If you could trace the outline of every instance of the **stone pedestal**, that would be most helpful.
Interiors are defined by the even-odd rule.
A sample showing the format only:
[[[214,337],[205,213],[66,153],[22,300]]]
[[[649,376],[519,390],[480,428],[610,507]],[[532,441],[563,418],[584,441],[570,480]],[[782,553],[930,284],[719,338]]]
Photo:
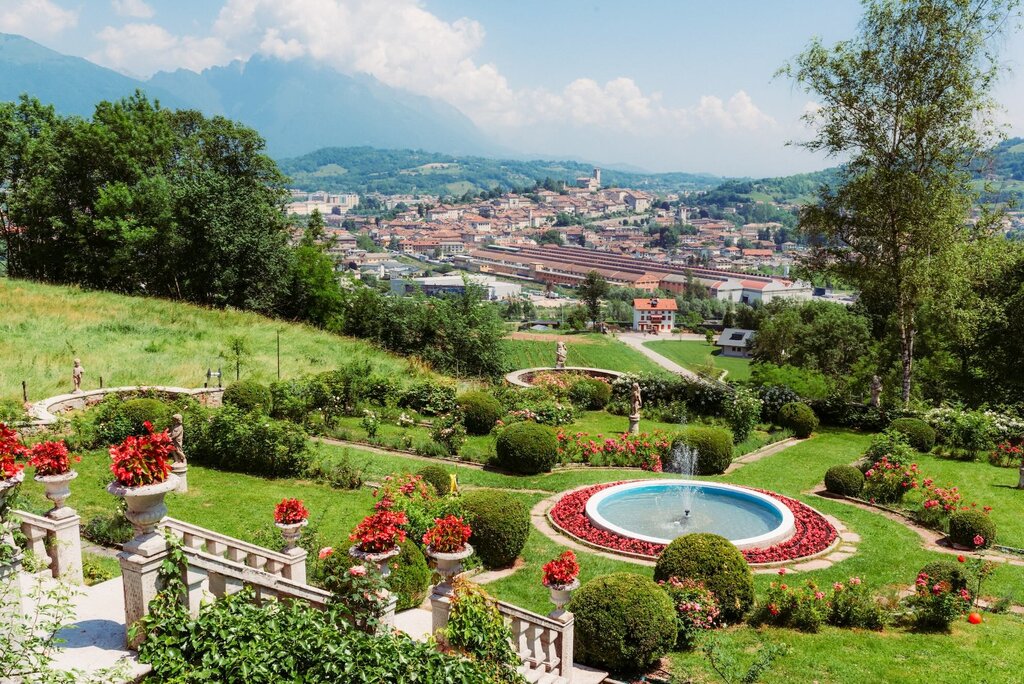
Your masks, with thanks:
[[[299,546],[282,552],[293,560],[284,568],[283,575],[288,579],[297,583],[306,584],[306,565],[307,551]]]
[[[70,496],[70,482],[78,477],[77,471],[71,470],[66,473],[58,475],[36,476],[35,480],[43,485],[45,497],[55,505],[46,515],[50,519],[58,519],[75,515],[75,511],[65,506],[65,502]]]
[[[149,604],[158,592],[158,575],[163,562],[168,554],[167,542],[161,537],[150,536],[141,538],[137,537],[124,545],[124,550],[118,554],[122,575],[125,612],[126,631],[147,614]],[[126,633],[128,648],[136,648],[141,641],[144,635],[138,634],[133,638]]]
[[[67,582],[79,585],[84,584],[82,560],[80,524],[80,518],[73,509],[63,507],[50,513],[59,512],[61,516],[53,519],[55,523],[52,542],[51,557],[51,568],[53,575]]]
[[[179,480],[177,487],[175,490],[176,493],[187,493],[188,489],[187,478],[188,466],[186,462],[172,462],[172,472]]]
[[[639,430],[640,414],[633,414],[629,416],[629,423],[628,434],[633,435],[639,434]]]
[[[441,581],[433,587],[430,597],[432,616],[432,632],[445,627],[449,619],[451,598],[454,592],[451,582],[452,578],[459,574],[462,569],[462,561],[472,555],[474,549],[467,543],[463,551],[455,553],[445,553],[435,552],[428,546],[426,550],[426,556],[435,563],[435,570],[441,577]]]
[[[387,603],[383,613],[380,619],[386,631],[392,631],[395,626],[395,619],[397,607],[398,596],[392,592],[387,592],[388,596]]]
[[[1018,488],[1024,489],[1024,465],[1019,470],[1019,479]]]

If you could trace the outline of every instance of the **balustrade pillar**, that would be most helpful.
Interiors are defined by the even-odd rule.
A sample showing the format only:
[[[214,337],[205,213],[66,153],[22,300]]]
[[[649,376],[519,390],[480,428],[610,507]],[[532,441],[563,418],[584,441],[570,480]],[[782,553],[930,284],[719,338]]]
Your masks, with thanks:
[[[139,536],[126,543],[118,556],[122,572],[126,631],[147,614],[149,602],[158,594],[158,575],[163,562],[168,557],[168,547],[166,541],[158,534]],[[142,634],[137,634],[134,639],[128,638],[127,643],[130,648],[136,648],[141,640]]]

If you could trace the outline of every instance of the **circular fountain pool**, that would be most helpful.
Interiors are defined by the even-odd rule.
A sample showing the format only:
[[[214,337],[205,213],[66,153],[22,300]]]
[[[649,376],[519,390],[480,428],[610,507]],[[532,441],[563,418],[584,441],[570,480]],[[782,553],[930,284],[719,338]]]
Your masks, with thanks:
[[[679,479],[626,483],[606,488],[590,497],[585,506],[586,516],[595,527],[627,537],[657,544],[667,544],[677,537],[696,532],[714,533],[727,538],[740,549],[771,546],[790,538],[795,530],[794,516],[788,507],[771,497],[756,491],[721,483],[695,481]]]

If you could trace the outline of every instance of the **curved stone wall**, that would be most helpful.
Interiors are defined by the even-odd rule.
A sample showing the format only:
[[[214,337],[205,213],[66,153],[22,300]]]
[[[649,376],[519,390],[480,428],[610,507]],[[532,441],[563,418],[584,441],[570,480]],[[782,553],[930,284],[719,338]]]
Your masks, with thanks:
[[[57,422],[59,414],[74,410],[80,410],[99,403],[107,396],[111,394],[130,396],[144,393],[171,398],[183,395],[192,396],[204,406],[217,407],[221,405],[223,388],[200,388],[194,389],[160,386],[127,386],[89,390],[53,396],[31,404],[27,410],[31,420],[30,426],[34,428],[44,428]]]
[[[533,386],[531,380],[534,375],[542,373],[569,373],[588,376],[607,380],[611,382],[626,375],[625,373],[604,369],[584,367],[566,367],[561,369],[550,367],[539,367],[514,371],[506,375],[505,379],[509,384],[520,387],[528,388]]]

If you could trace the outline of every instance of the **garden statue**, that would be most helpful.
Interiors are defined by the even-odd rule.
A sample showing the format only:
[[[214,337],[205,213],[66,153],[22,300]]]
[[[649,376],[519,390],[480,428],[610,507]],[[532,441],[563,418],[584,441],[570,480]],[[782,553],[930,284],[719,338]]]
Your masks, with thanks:
[[[1023,462],[1019,469],[1019,480],[1018,489],[1024,489],[1024,464]]]
[[[629,434],[638,434],[639,430],[640,410],[642,405],[641,396],[641,390],[638,382],[632,383],[632,389],[630,405],[629,426]]]
[[[880,378],[877,374],[872,377],[870,388],[871,396],[870,405],[877,408],[880,404],[880,398],[882,391],[882,383]]]
[[[76,358],[74,360],[74,365],[72,373],[73,387],[73,392],[81,392],[81,384],[84,372],[84,368],[82,367],[80,359]]]
[[[556,347],[556,369],[564,369],[567,356],[567,348],[564,341],[558,341]]]
[[[183,493],[188,492],[187,481],[187,471],[188,469],[186,455],[183,449],[183,419],[181,414],[174,414],[172,417],[172,422],[169,434],[174,448],[172,468],[172,472],[178,476],[179,482],[176,492]]]

